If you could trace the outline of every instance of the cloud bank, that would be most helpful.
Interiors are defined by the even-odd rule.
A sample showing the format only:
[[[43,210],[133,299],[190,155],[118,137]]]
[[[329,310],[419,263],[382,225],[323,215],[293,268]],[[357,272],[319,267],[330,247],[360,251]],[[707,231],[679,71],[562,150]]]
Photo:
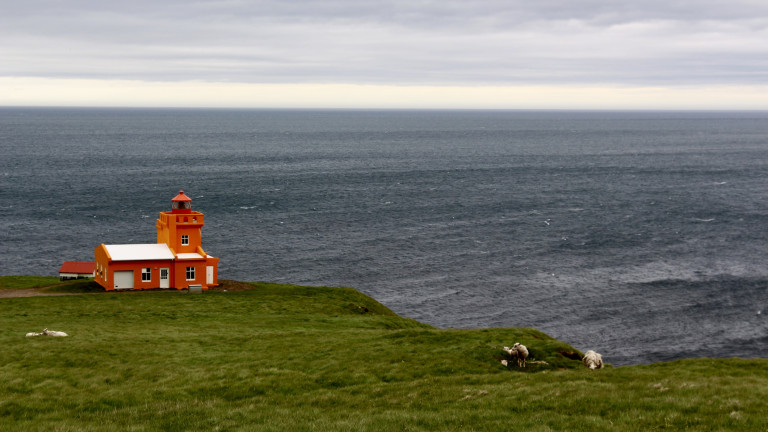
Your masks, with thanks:
[[[79,79],[168,83],[202,83],[238,84],[441,87],[544,87],[669,88],[750,87],[765,91],[768,79],[768,3],[761,1],[669,1],[619,2],[603,0],[526,2],[514,0],[444,1],[258,1],[236,0],[197,2],[170,0],[124,2],[31,0],[6,4],[0,19],[0,78]]]

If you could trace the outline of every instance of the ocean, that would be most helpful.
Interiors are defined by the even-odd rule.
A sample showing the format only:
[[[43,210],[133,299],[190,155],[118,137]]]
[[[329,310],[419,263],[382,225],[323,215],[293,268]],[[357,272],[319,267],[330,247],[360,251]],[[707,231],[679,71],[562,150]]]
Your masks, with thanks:
[[[594,349],[617,366],[694,357],[768,357],[768,112],[460,111],[415,111],[0,108],[0,274],[55,275],[63,260],[91,260],[98,244],[155,243],[155,220],[181,189],[193,199],[192,208],[206,214],[202,245],[209,254],[220,257],[219,278],[355,287],[402,315],[442,328],[535,327],[584,351]]]

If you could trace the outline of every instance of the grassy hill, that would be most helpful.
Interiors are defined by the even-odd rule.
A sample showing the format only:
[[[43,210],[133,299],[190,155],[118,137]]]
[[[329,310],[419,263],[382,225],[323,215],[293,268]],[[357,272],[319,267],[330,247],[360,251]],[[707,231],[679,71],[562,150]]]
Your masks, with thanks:
[[[701,359],[590,371],[575,360],[580,352],[532,328],[503,328],[468,330],[441,330],[398,316],[376,301],[351,288],[309,287],[263,283],[246,284],[228,281],[218,290],[195,295],[182,292],[117,292],[50,297],[0,298],[0,430],[92,431],[111,430],[151,431],[162,430],[279,431],[498,430],[768,430],[768,360]],[[526,369],[502,367],[503,346],[516,342],[529,346],[532,361]],[[89,282],[80,281],[49,288],[58,291],[99,291]],[[68,332],[69,338],[25,337],[25,333],[46,328]],[[0,289],[28,288],[33,281],[0,276]],[[53,279],[33,284],[39,286],[59,284]]]

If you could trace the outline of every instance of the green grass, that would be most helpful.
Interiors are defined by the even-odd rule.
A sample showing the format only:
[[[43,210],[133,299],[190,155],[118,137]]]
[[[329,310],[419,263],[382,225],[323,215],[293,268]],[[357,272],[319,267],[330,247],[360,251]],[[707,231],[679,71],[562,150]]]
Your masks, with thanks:
[[[54,276],[0,276],[0,289],[14,289],[35,288],[51,286],[60,283],[59,278]]]
[[[60,281],[58,277],[50,276],[0,276],[0,290],[8,290],[38,288],[44,293],[87,293],[104,292],[103,288],[91,279],[78,279],[74,280]]]
[[[81,279],[79,280],[74,280],[68,281],[52,286],[43,288],[42,291],[49,293],[95,293],[99,292],[103,293],[105,289],[91,279]]]
[[[258,431],[521,430],[530,431],[571,430],[768,430],[768,360],[701,359],[590,371],[568,357],[577,350],[532,328],[505,328],[466,330],[440,330],[396,315],[381,304],[351,288],[306,287],[258,283],[248,290],[191,294],[183,292],[111,292],[94,295],[0,299],[0,430],[61,431],[180,431],[187,430]],[[502,347],[518,341],[529,347],[533,362],[526,370],[501,366]],[[25,333],[46,327],[71,334],[66,338],[24,338]]]

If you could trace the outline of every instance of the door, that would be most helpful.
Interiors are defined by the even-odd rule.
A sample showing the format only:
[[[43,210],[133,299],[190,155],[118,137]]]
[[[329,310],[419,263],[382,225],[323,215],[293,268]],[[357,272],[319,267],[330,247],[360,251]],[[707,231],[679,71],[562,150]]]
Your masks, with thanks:
[[[131,270],[127,271],[114,271],[114,289],[130,289],[134,288],[134,272]]]
[[[212,266],[207,266],[206,269],[206,284],[211,286],[214,282],[214,267]]]
[[[159,287],[162,288],[169,288],[169,268],[160,268],[160,283]]]

